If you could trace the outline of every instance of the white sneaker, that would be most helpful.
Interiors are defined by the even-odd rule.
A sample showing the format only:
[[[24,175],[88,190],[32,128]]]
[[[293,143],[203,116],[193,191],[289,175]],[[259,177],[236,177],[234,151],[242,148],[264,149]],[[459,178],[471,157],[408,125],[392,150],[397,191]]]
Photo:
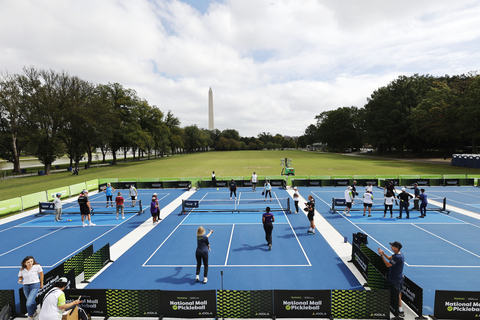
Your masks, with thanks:
[[[199,282],[199,275],[196,275],[196,279],[195,277],[196,282]]]
[[[124,217],[123,215],[122,220],[126,218]]]
[[[207,283],[208,280],[207,277],[204,277],[203,282],[204,284]]]
[[[87,225],[87,224],[83,222],[83,227],[86,227]]]
[[[120,218],[116,217],[116,221],[117,220]]]
[[[95,224],[91,222],[90,222],[89,226],[95,226],[97,224]]]
[[[346,215],[345,213],[345,216],[350,217],[351,215],[347,213]]]

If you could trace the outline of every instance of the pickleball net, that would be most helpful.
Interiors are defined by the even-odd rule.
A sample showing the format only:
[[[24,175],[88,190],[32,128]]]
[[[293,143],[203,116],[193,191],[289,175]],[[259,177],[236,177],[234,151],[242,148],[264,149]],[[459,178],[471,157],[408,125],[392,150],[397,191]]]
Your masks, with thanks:
[[[116,204],[114,200],[112,204],[103,200],[101,201],[89,201],[92,210],[91,214],[116,214]],[[129,199],[125,199],[124,204],[124,213],[142,213],[144,210],[141,200],[135,200],[135,205],[133,204],[133,200]],[[80,214],[80,209],[79,205],[77,201],[69,203],[62,203],[62,213],[76,213]]]
[[[275,198],[266,200],[262,199],[218,199],[210,200],[212,199],[196,200],[182,200],[182,210],[179,214],[185,214],[193,211],[198,212],[224,212],[228,213],[253,212],[264,212],[266,207],[270,207],[271,211],[277,211],[290,212],[290,198]]]

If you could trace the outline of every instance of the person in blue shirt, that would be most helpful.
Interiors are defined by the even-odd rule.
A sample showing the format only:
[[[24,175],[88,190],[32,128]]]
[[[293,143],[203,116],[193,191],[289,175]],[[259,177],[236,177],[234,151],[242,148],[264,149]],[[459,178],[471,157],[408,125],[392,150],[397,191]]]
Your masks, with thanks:
[[[202,261],[203,259],[204,271],[204,276],[203,283],[207,283],[208,279],[207,280],[208,270],[208,257],[211,250],[208,238],[210,237],[214,230],[209,230],[209,234],[205,235],[205,230],[201,225],[197,230],[196,235],[197,233],[197,247],[195,256],[197,261],[196,274],[196,281],[199,282],[199,277]]]
[[[272,248],[272,236],[273,226],[272,222],[276,221],[275,220],[274,215],[270,212],[271,208],[270,207],[266,207],[266,211],[263,215],[262,217],[262,221],[265,232],[265,238],[269,247],[269,250],[273,249]]]
[[[423,218],[425,218],[426,214],[426,208],[428,203],[427,196],[425,193],[425,189],[422,188],[420,191],[421,191],[421,194],[417,197],[419,198],[421,202],[420,207],[420,211],[421,215],[418,217]]]
[[[106,199],[107,203],[106,207],[108,208],[109,204],[108,205],[110,199],[110,206],[113,207],[113,195],[115,191],[115,190],[111,185],[111,183],[108,183],[106,187],[102,190],[106,193]]]
[[[386,255],[384,251],[380,248],[378,248],[378,252],[382,258],[385,265],[389,268],[388,277],[389,281],[399,290],[399,314],[402,318],[404,316],[404,312],[402,306],[402,300],[401,300],[404,282],[404,278],[403,271],[405,260],[404,255],[400,251],[402,247],[401,243],[397,241],[390,243],[391,249],[393,253],[391,256]]]

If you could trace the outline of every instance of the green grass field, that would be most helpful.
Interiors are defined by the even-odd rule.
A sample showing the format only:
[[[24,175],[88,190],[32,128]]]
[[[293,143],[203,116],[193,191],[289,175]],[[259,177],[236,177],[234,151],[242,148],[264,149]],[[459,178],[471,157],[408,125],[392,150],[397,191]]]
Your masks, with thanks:
[[[93,167],[87,170],[81,170],[79,176],[74,176],[69,172],[54,173],[48,176],[37,176],[9,179],[0,182],[0,200],[4,200],[54,188],[66,186],[99,178],[160,178],[201,177],[210,178],[212,171],[216,172],[217,177],[228,176],[243,176],[248,179],[255,170],[259,176],[272,175],[279,175],[282,169],[280,159],[290,157],[297,176],[324,175],[397,175],[454,174],[480,174],[480,169],[454,167],[449,165],[421,163],[362,157],[345,156],[337,154],[331,154],[301,151],[233,151],[231,152],[209,152],[177,155],[170,157],[124,163],[120,162],[115,166]]]

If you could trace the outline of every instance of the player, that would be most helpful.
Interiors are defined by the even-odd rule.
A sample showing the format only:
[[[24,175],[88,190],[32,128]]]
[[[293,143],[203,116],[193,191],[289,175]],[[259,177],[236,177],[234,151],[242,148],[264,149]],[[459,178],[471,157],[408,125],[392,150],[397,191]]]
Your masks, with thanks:
[[[196,277],[195,279],[198,283],[199,277],[202,260],[204,265],[204,276],[203,283],[207,283],[208,279],[207,280],[208,270],[208,255],[211,250],[208,238],[210,237],[214,230],[212,230],[205,236],[205,230],[201,225],[197,230],[196,234],[197,236],[197,248],[195,254],[197,263],[196,272]]]
[[[299,210],[299,199],[300,195],[299,191],[297,187],[294,187],[294,191],[293,198],[295,206],[295,213],[298,214]]]
[[[152,218],[153,223],[153,227],[154,226],[158,224],[158,220],[157,219],[159,216],[160,212],[158,200],[156,196],[156,194],[152,195],[150,210]]]
[[[253,172],[251,179],[252,187],[252,191],[256,191],[256,186],[258,182],[258,178],[256,172]]]
[[[270,201],[272,201],[272,196],[271,191],[272,187],[269,181],[267,179],[264,185],[264,192],[263,190],[262,195],[265,194],[265,200],[263,201],[266,201],[267,197],[268,194],[270,197]]]
[[[373,187],[372,183],[368,183],[366,187],[366,191],[371,191],[369,192],[373,194]]]
[[[235,182],[234,179],[231,179],[231,181],[229,185],[230,191],[230,199],[232,199],[232,193],[234,196],[236,200],[237,198],[236,194],[237,186]]]
[[[405,209],[406,214],[406,218],[409,219],[409,199],[411,199],[413,198],[411,194],[406,192],[404,187],[403,189],[402,187],[402,191],[397,197],[399,200],[400,198],[400,206],[399,217],[398,215],[397,219],[402,219],[402,210]]]
[[[119,211],[121,211],[122,219],[122,220],[125,219],[124,214],[124,199],[121,195],[121,194],[120,190],[117,194],[117,197],[115,198],[116,206],[116,218],[118,221],[119,215]]]
[[[385,195],[384,196],[384,207],[385,205],[384,212],[384,216],[382,217],[386,217],[387,210],[390,210],[391,218],[392,220],[393,218],[393,210],[392,210],[394,202],[395,202],[395,198],[391,191],[387,191]]]
[[[137,199],[138,194],[137,190],[134,185],[130,185],[129,194],[130,198],[131,196],[132,203],[131,207],[135,207],[136,201],[136,197]]]
[[[95,225],[91,220],[91,208],[88,196],[88,194],[87,190],[82,190],[82,191],[79,196],[77,201],[78,201],[80,208],[81,218],[83,226],[83,227],[87,226],[85,220],[86,218],[89,222],[88,226],[95,226]]]
[[[110,199],[110,204],[112,208],[113,206],[113,194],[115,191],[115,190],[111,185],[111,183],[108,183],[106,188],[105,186],[103,189],[103,190],[106,194],[106,199],[107,203],[106,208],[108,208],[109,201]]]
[[[420,189],[421,192],[419,196],[417,197],[419,198],[421,202],[420,207],[420,211],[421,215],[418,217],[423,218],[425,218],[426,214],[426,208],[428,203],[427,196],[425,193],[425,189],[421,188],[423,189]]]
[[[161,215],[161,211],[159,207],[159,202],[158,198],[157,193],[154,193],[153,196],[154,197],[158,207],[157,218],[157,224],[158,222],[158,221],[162,220],[160,216]]]
[[[348,217],[352,216],[348,213],[350,212],[353,200],[353,195],[351,186],[348,186],[344,193],[346,204],[345,210],[343,212],[344,215]]]
[[[312,235],[316,234],[315,233],[314,215],[315,207],[315,201],[312,195],[309,195],[308,198],[309,202],[305,203],[306,207],[303,210],[307,212],[307,216],[310,222],[310,226],[308,232],[307,230],[307,234]]]
[[[366,191],[363,196],[364,208],[363,216],[365,216],[367,207],[368,207],[368,217],[371,217],[371,212],[374,198],[372,193],[370,192],[372,191]]]
[[[273,249],[272,248],[272,236],[273,226],[272,222],[276,221],[275,220],[274,215],[270,212],[271,208],[267,206],[265,211],[266,211],[262,216],[262,221],[265,232],[265,238],[269,247],[269,250]]]
[[[353,182],[351,186],[352,196],[352,204],[353,206],[355,197],[359,195],[357,191],[356,190],[356,183],[358,182],[354,181]]]
[[[61,199],[61,193],[57,193],[55,198],[53,202],[54,202],[55,216],[55,220],[53,221],[57,222],[61,220],[63,220],[63,218],[61,218],[62,212],[62,203],[60,197]]]

